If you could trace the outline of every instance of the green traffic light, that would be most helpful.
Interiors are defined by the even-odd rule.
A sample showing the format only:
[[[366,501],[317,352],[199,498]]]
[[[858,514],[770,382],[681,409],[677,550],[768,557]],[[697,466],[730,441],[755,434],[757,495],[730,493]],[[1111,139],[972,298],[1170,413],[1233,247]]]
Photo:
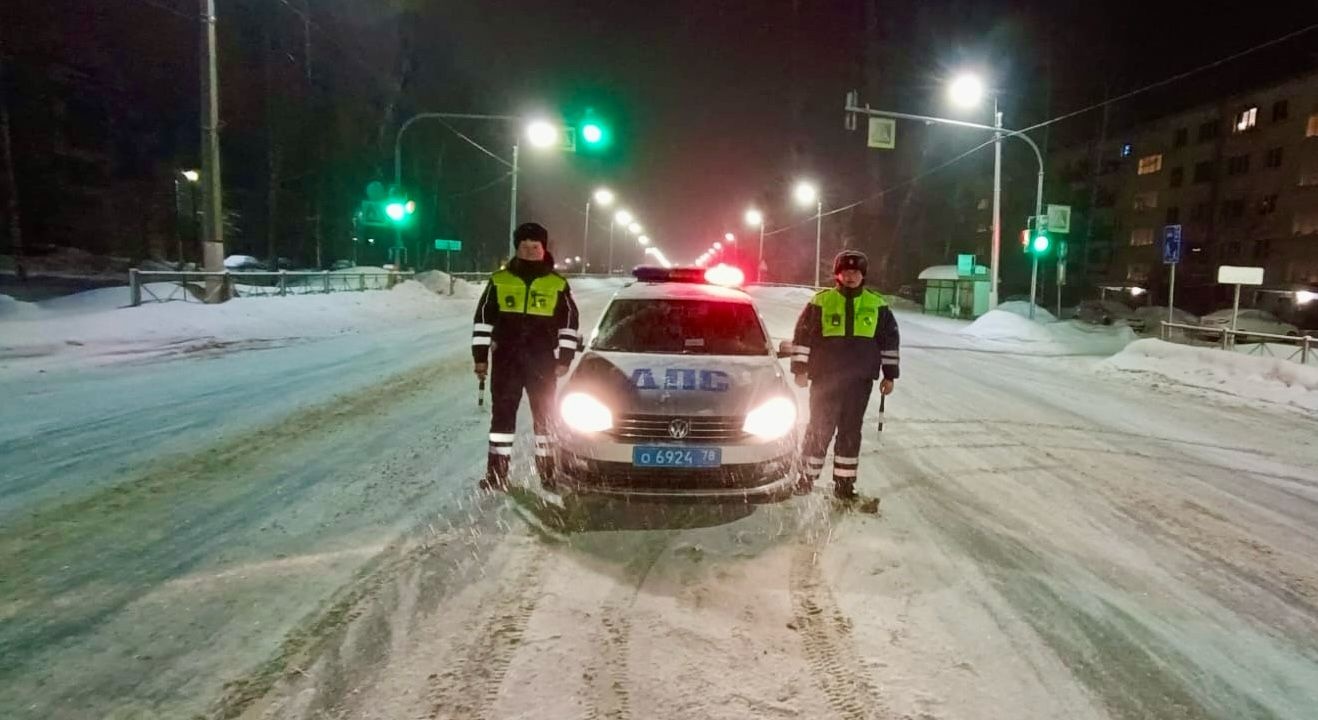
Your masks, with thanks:
[[[583,140],[589,144],[595,144],[601,142],[604,138],[604,131],[602,127],[595,123],[587,123],[582,128],[581,132]]]
[[[385,211],[388,217],[395,222],[401,222],[408,212],[403,202],[392,202],[386,205]]]
[[[1049,236],[1042,234],[1034,236],[1032,243],[1032,249],[1035,254],[1044,254],[1048,252],[1051,242]]]

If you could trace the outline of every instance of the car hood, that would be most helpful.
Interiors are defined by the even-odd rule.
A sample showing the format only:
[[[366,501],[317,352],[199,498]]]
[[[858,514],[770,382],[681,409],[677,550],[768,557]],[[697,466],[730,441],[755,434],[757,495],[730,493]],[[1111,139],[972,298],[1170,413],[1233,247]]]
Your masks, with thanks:
[[[630,353],[589,351],[582,357],[561,392],[583,391],[595,396],[617,413],[705,416],[740,416],[774,396],[794,397],[787,386],[782,368],[773,356],[754,356],[654,355]]]

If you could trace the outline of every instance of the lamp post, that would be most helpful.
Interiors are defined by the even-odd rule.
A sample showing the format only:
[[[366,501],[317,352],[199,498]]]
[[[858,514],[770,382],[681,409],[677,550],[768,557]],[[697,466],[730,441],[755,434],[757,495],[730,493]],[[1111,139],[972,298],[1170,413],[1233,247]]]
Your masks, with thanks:
[[[200,179],[200,171],[192,169],[178,172],[173,179],[174,189],[175,210],[174,217],[174,229],[177,248],[178,269],[183,271],[184,261],[184,244],[182,235],[180,219],[181,208],[180,177],[189,184],[190,190],[189,206],[192,210],[191,214],[193,219],[192,226],[196,232],[198,215],[196,205],[196,189]]]
[[[631,213],[625,209],[619,209],[613,216],[610,226],[609,259],[610,272],[612,272],[614,267],[614,231],[616,225],[622,225],[625,227],[632,223],[634,219]]]
[[[755,280],[757,283],[762,281],[761,274],[761,269],[763,266],[763,246],[765,229],[764,217],[762,212],[757,209],[751,208],[746,211],[745,216],[745,221],[747,225],[759,228],[759,246],[757,256],[757,264],[755,274]]]
[[[583,234],[583,252],[588,259],[589,255],[589,236],[591,204],[592,198],[594,202],[602,207],[608,207],[613,203],[615,198],[614,193],[606,188],[598,188],[586,202],[585,211],[585,226]],[[609,273],[612,270],[610,266]]]
[[[822,227],[822,196],[817,185],[808,181],[799,181],[794,188],[793,195],[799,206],[807,207],[813,203],[816,207],[816,246],[814,276],[814,285],[819,288],[821,280],[820,274]]]

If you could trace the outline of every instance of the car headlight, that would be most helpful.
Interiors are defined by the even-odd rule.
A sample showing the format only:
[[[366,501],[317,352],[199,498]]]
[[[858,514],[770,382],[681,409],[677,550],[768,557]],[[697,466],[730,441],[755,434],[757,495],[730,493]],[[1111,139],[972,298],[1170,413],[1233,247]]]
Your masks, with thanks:
[[[560,403],[560,413],[563,420],[571,429],[579,432],[592,433],[607,430],[613,426],[612,412],[602,403],[590,395],[580,392],[573,392],[564,396]]]
[[[788,434],[795,427],[797,416],[797,406],[793,400],[785,397],[777,397],[762,404],[748,413],[744,422],[743,430],[761,439],[768,440],[778,439]]]

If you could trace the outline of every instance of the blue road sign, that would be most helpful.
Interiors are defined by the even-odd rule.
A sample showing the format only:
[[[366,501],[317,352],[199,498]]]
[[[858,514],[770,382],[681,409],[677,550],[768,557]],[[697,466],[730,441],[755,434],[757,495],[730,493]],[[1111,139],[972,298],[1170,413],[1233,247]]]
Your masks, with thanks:
[[[1178,224],[1164,226],[1163,237],[1163,260],[1164,264],[1177,264],[1180,262],[1182,253],[1182,226]]]

